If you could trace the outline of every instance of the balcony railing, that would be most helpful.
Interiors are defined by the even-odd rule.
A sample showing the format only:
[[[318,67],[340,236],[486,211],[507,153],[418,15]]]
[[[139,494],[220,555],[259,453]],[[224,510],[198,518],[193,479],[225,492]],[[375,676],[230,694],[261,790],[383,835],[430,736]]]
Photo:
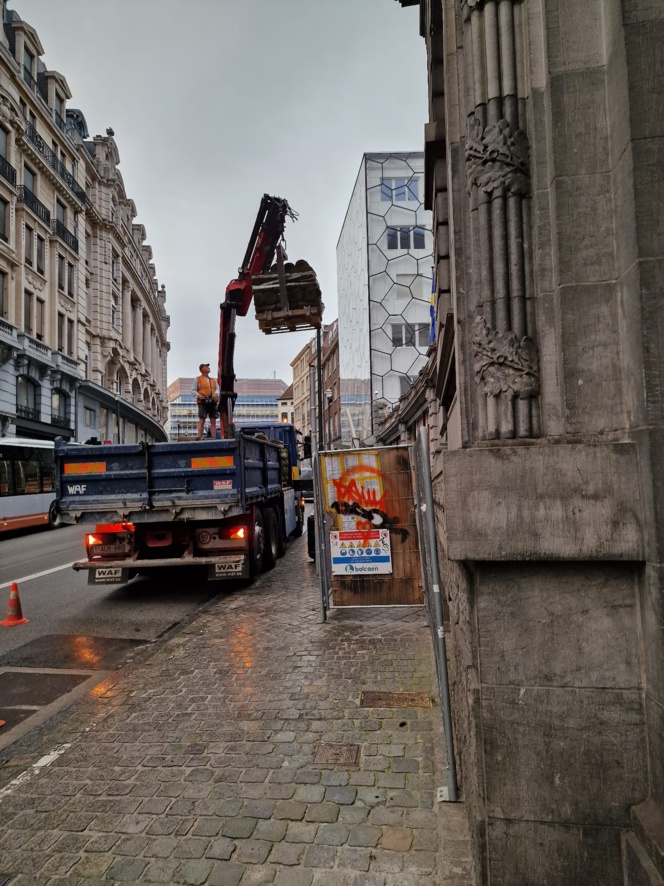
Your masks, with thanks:
[[[17,405],[17,414],[22,417],[30,419],[39,420],[40,417],[39,410],[35,408],[22,405]]]
[[[4,157],[0,156],[0,175],[8,181],[11,185],[16,186],[16,171],[14,167],[12,167]]]
[[[85,203],[85,192],[78,184],[74,178],[67,170],[62,162],[39,134],[32,123],[26,123],[26,135],[28,139],[42,156],[55,171],[81,203]]]
[[[28,69],[24,64],[23,69],[23,80],[33,92],[36,92],[37,83],[32,74],[29,68]]]
[[[50,212],[46,206],[38,199],[30,189],[23,185],[18,187],[18,202],[22,203],[26,206],[50,228],[51,222]]]
[[[70,421],[68,417],[64,416],[56,415],[51,415],[51,424],[59,427],[70,428]]]
[[[65,122],[60,114],[56,109],[54,113],[55,118],[55,122],[58,127],[63,133],[66,132],[66,127]]]
[[[58,237],[70,248],[78,255],[79,246],[78,239],[65,226],[58,218],[52,222],[52,232]]]

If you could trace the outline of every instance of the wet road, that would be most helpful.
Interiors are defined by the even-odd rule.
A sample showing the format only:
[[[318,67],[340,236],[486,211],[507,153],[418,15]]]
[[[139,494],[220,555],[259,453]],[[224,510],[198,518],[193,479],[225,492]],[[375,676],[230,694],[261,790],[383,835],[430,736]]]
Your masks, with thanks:
[[[17,532],[0,537],[0,618],[5,615],[10,582],[17,580],[24,616],[31,620],[27,624],[10,628],[0,627],[0,664],[34,667],[81,667],[103,669],[116,667],[121,661],[123,644],[110,642],[119,638],[132,641],[130,647],[136,647],[136,641],[153,641],[170,627],[186,618],[192,611],[226,589],[222,585],[211,584],[178,574],[177,580],[162,577],[138,578],[123,586],[92,586],[87,584],[87,573],[75,573],[69,564],[84,557],[82,527],[65,527],[53,531],[39,530]],[[109,642],[85,643],[76,637],[107,638]]]

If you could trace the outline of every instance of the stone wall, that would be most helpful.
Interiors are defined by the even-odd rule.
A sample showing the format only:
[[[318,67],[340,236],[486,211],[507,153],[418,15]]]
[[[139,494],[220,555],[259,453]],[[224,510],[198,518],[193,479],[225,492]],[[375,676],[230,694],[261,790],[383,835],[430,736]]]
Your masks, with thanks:
[[[433,458],[440,551],[450,632],[449,657],[462,792],[471,823],[477,883],[661,884],[664,873],[664,611],[662,572],[664,457],[664,342],[664,4],[643,0],[420,0],[421,30],[428,48],[430,117],[425,134],[427,202],[434,212],[435,258],[449,268],[449,293],[439,287],[437,364],[438,446]]]

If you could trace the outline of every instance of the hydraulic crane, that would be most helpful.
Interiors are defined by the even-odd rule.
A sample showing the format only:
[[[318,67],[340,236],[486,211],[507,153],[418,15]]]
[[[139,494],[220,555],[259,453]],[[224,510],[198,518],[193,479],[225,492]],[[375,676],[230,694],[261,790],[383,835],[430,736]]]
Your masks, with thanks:
[[[238,276],[227,285],[224,301],[221,306],[218,366],[219,406],[221,433],[222,439],[233,435],[233,409],[236,397],[234,363],[235,341],[235,321],[237,316],[247,316],[253,295],[252,279],[270,268],[274,260],[277,250],[282,248],[286,219],[296,220],[297,216],[286,200],[264,194],[257,217]]]
[[[297,221],[297,215],[285,199],[264,194],[238,277],[227,285],[224,301],[221,305],[218,370],[219,403],[221,438],[233,436],[233,410],[236,397],[234,364],[235,342],[235,319],[246,315],[254,298],[260,328],[265,334],[320,328],[322,321],[323,305],[320,287],[315,274],[307,262],[286,263],[284,232],[287,218]]]

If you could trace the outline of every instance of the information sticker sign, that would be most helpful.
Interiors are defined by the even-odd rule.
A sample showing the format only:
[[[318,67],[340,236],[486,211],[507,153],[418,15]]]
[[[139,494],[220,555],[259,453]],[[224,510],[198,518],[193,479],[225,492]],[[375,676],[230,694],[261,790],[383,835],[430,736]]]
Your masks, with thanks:
[[[375,574],[392,574],[391,550],[389,530],[381,529],[364,531],[334,531],[330,533],[330,540],[332,567],[332,574],[345,576]]]

